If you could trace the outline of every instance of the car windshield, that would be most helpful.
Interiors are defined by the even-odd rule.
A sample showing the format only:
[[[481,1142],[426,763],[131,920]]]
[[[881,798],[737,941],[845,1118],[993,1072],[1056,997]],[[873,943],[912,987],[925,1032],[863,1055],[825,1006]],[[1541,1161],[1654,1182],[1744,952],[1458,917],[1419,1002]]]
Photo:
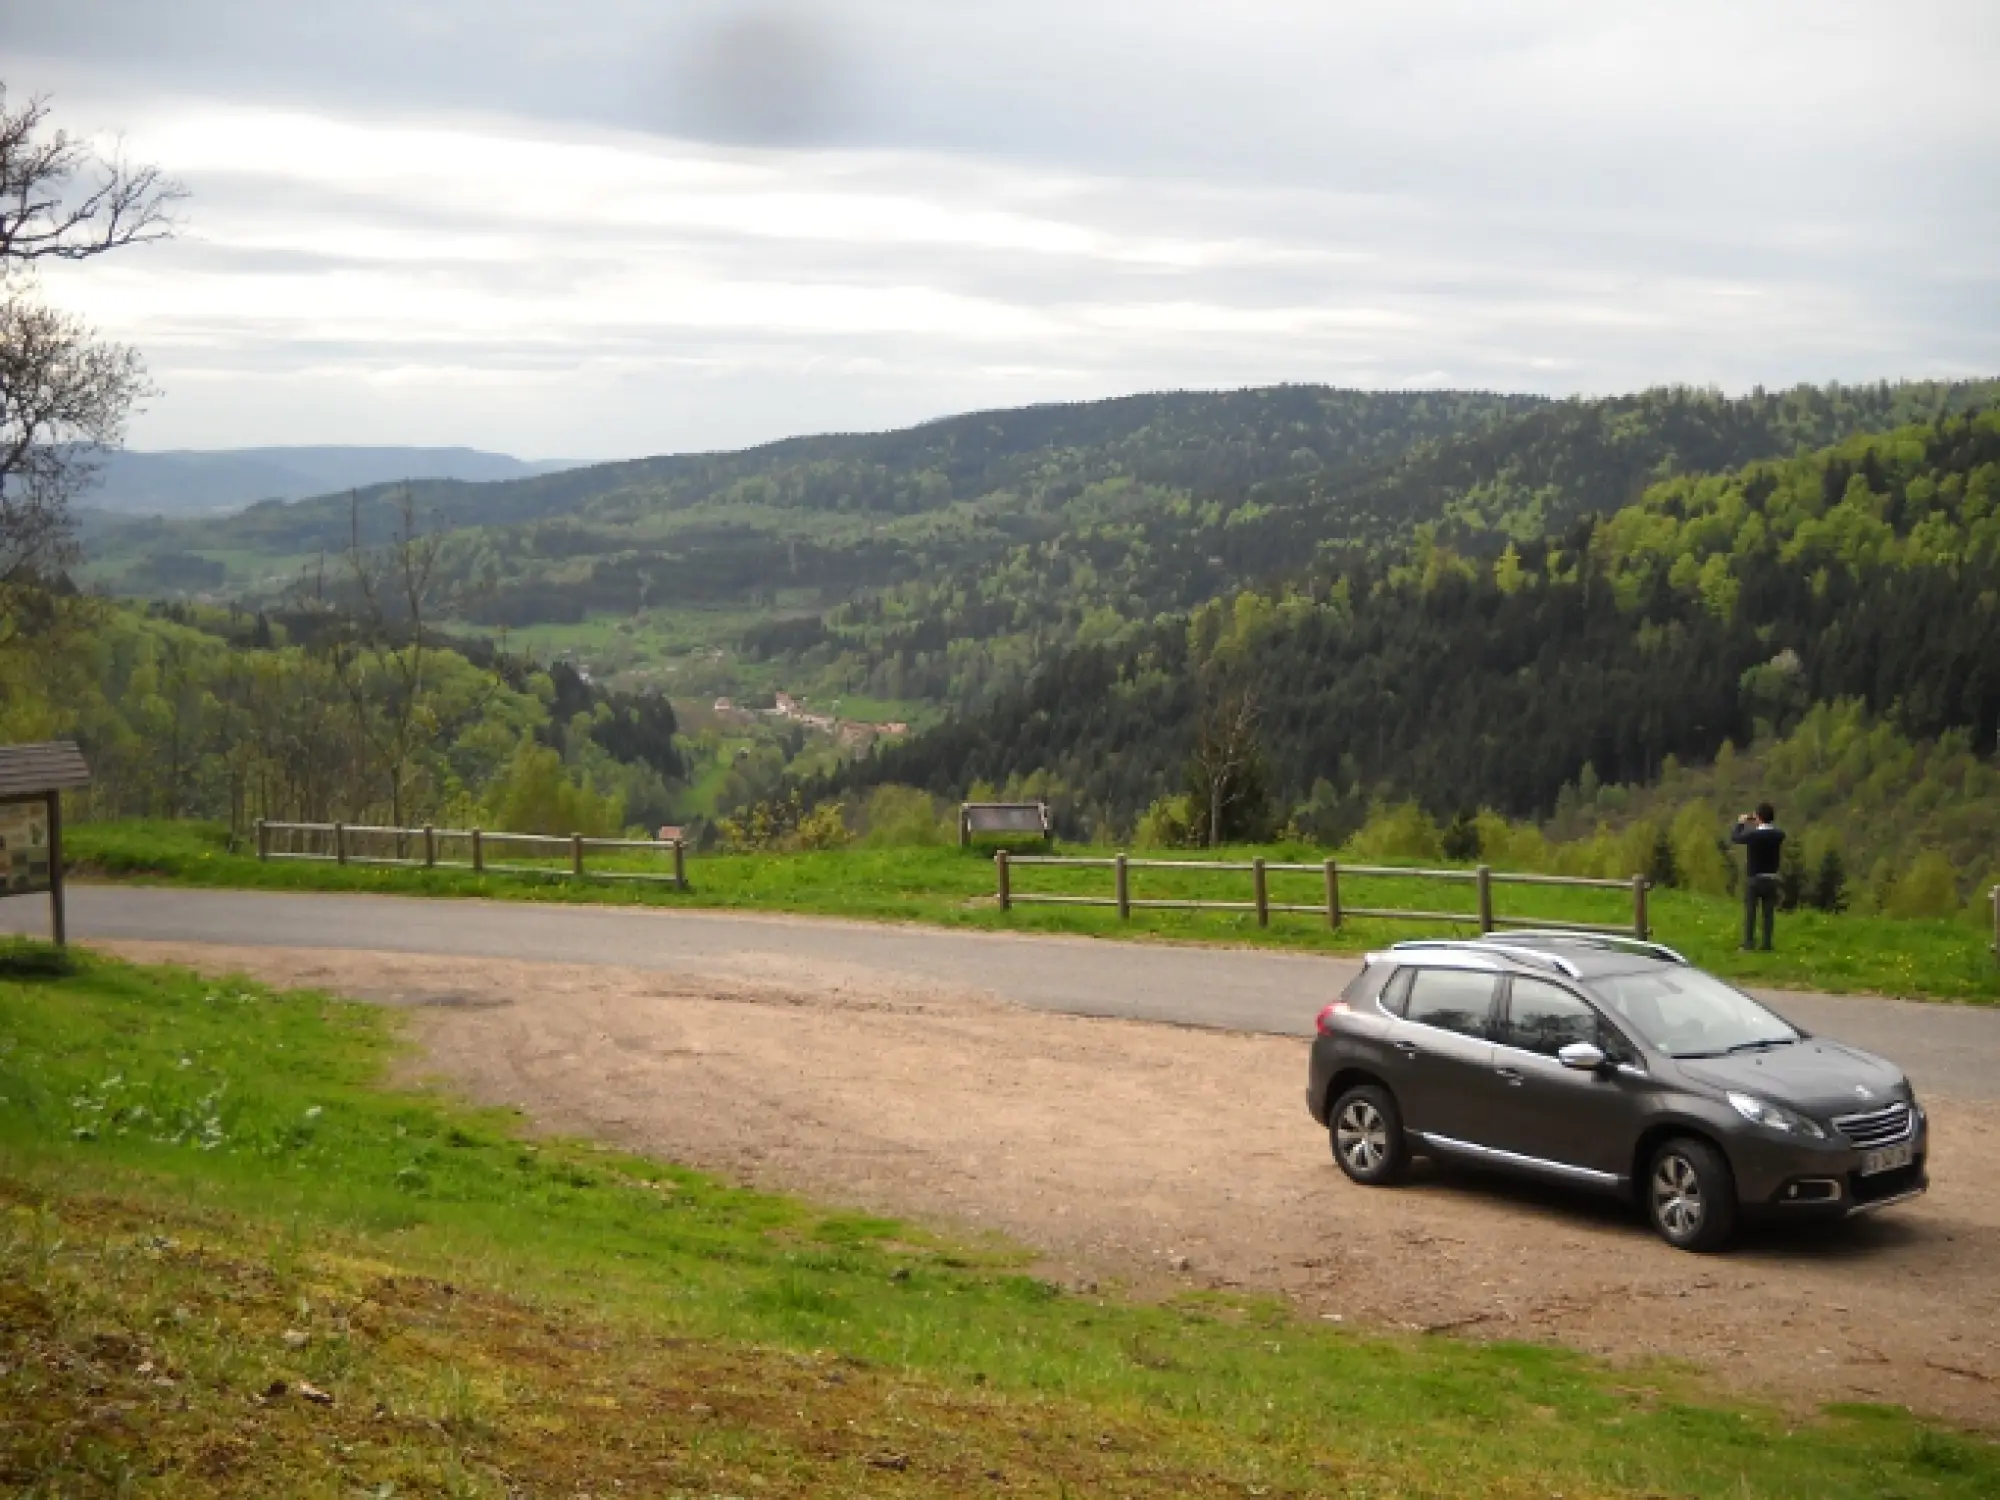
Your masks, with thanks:
[[[1699,970],[1677,967],[1601,976],[1591,986],[1617,1016],[1661,1052],[1680,1058],[1721,1055],[1798,1042],[1799,1032],[1740,991]]]

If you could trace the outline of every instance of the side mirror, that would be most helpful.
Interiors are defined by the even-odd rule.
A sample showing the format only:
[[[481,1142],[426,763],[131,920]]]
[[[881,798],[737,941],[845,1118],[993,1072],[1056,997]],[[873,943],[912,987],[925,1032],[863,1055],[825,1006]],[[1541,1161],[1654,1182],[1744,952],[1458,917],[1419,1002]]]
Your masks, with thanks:
[[[1557,1054],[1560,1062],[1566,1067],[1577,1071],[1594,1072],[1602,1068],[1607,1060],[1606,1054],[1594,1044],[1583,1042],[1575,1042],[1563,1046]]]

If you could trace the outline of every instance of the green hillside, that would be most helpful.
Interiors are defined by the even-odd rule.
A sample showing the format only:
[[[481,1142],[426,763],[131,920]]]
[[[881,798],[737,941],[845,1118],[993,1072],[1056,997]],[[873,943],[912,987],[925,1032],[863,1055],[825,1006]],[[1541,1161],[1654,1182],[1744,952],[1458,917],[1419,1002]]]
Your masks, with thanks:
[[[1962,882],[1991,865],[1978,838],[1946,839],[1944,826],[1997,795],[1988,780],[2000,708],[2000,409],[1986,408],[1716,475],[1665,480],[1607,518],[1482,557],[1426,536],[1396,560],[1356,557],[1275,594],[1248,592],[1154,626],[1121,647],[1085,646],[1052,657],[1023,685],[974,712],[847,771],[830,790],[900,781],[940,792],[1041,776],[1078,832],[1135,831],[1150,805],[1183,791],[1206,703],[1251,700],[1261,764],[1233,835],[1254,834],[1284,824],[1334,843],[1360,828],[1374,802],[1413,797],[1440,820],[1486,807],[1519,818],[1550,818],[1581,782],[1647,786],[1671,770],[1807,729],[1839,746],[1787,776],[1815,820],[1852,823],[1853,857],[1906,863],[1919,843],[1954,861]],[[1920,775],[1922,800],[1863,827],[1861,783],[1909,774],[1912,765],[1951,768]],[[1937,809],[1936,841],[1920,835]]]
[[[1014,683],[1051,647],[1128,641],[1157,617],[1366,548],[1398,544],[1426,522],[1459,541],[1538,535],[1591,511],[1616,509],[1665,475],[1727,469],[1978,401],[1990,386],[1917,385],[1800,389],[1733,400],[1698,390],[1663,390],[1586,403],[1460,393],[1358,393],[1312,387],[1158,396],[965,416],[891,434],[800,439],[739,453],[650,459],[489,486],[426,482],[411,489],[424,523],[448,533],[438,588],[443,611],[463,629],[497,632],[543,656],[567,652],[602,676],[690,696],[801,692],[823,704],[842,695],[969,706]],[[97,526],[89,539],[92,580],[134,595],[231,597],[267,605],[302,591],[338,598],[356,500],[365,542],[379,541],[395,523],[397,491],[380,488],[195,523]]]

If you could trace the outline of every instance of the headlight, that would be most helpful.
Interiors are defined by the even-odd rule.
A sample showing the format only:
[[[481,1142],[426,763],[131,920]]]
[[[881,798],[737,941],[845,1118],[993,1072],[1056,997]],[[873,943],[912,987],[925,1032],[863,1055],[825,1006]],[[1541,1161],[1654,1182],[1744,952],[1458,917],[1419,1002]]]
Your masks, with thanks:
[[[1823,1138],[1825,1133],[1817,1123],[1802,1115],[1747,1094],[1730,1092],[1727,1096],[1729,1102],[1742,1116],[1751,1122],[1782,1133],[1817,1139]]]

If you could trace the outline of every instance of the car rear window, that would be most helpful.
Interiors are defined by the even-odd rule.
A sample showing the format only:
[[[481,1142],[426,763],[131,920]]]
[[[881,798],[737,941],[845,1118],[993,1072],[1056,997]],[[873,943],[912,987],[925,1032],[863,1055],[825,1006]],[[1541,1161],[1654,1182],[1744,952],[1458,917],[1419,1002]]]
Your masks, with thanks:
[[[1403,1014],[1409,988],[1412,970],[1406,967],[1391,970],[1378,1001],[1382,1009],[1399,1016]]]
[[[1340,994],[1339,999],[1351,1009],[1360,1006],[1378,987],[1385,971],[1364,963],[1363,967],[1352,977]]]

